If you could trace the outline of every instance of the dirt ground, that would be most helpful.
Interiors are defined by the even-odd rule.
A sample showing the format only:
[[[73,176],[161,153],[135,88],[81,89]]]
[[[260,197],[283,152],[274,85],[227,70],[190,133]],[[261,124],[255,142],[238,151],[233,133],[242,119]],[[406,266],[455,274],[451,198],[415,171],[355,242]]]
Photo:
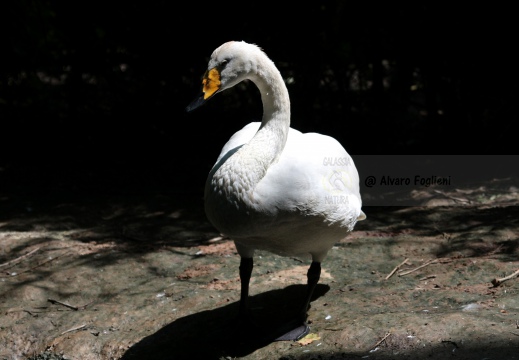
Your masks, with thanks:
[[[251,306],[261,332],[238,331],[234,323],[239,296],[238,257],[232,242],[219,236],[204,217],[201,197],[193,199],[188,195],[162,192],[128,194],[123,191],[103,195],[47,194],[36,196],[0,192],[0,359],[72,359],[76,360],[143,359],[439,359],[519,359],[519,277],[513,277],[494,287],[491,280],[512,274],[519,269],[519,186],[516,180],[504,179],[446,192],[421,193],[421,206],[403,207],[364,207],[368,219],[358,224],[354,232],[332,249],[323,264],[323,273],[309,312],[311,330],[308,337],[299,342],[273,342],[269,340],[296,311],[303,294],[309,259],[282,258],[262,251],[256,255],[251,286]]]

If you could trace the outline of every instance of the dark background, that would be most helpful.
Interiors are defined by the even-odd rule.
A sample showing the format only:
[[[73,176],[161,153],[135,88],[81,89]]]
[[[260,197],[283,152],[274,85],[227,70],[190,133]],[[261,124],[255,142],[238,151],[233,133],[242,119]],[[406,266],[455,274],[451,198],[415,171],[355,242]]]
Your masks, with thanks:
[[[243,40],[260,45],[277,65],[287,81],[292,103],[292,126],[300,130],[320,132],[336,137],[351,154],[516,154],[518,99],[517,23],[513,7],[470,4],[466,7],[407,3],[401,5],[343,1],[293,3],[281,7],[277,2],[214,3],[157,1],[18,1],[3,5],[0,80],[0,193],[17,192],[40,194],[138,192],[152,189],[183,193],[201,193],[206,175],[228,137],[248,122],[262,118],[259,93],[252,84],[243,84],[219,95],[197,111],[187,114],[184,109],[199,91],[201,78],[213,49],[229,40]]]

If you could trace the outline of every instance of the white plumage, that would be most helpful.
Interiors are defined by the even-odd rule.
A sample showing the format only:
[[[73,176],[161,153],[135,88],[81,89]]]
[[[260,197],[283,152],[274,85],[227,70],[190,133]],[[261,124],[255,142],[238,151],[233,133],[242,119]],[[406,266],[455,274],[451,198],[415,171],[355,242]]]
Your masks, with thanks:
[[[263,122],[252,122],[234,134],[224,146],[206,181],[205,192],[205,211],[210,222],[223,234],[233,239],[241,259],[240,274],[242,285],[240,314],[244,319],[248,313],[247,307],[248,287],[253,265],[252,259],[256,249],[266,250],[283,256],[311,256],[312,262],[308,274],[308,291],[295,327],[277,340],[297,340],[307,333],[306,314],[312,294],[320,275],[320,264],[333,245],[347,236],[357,222],[366,218],[361,209],[358,173],[351,157],[337,140],[331,137],[315,133],[302,133],[290,127],[290,102],[287,88],[277,67],[258,46],[244,42],[230,41],[217,48],[212,54],[204,77],[202,94],[188,106],[187,111],[192,111],[217,93],[229,88],[246,79],[250,80],[259,88],[263,105]]]

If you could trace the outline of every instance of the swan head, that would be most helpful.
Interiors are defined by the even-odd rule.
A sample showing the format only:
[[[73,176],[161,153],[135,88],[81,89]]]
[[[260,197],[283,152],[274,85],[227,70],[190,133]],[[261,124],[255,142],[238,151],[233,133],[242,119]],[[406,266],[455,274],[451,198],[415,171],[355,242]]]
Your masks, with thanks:
[[[208,64],[208,67],[202,79],[202,88],[201,93],[185,108],[188,112],[194,110],[204,104],[211,98],[218,93],[231,87],[248,78],[257,67],[257,62],[258,56],[267,57],[257,45],[247,43],[243,41],[229,41],[217,48],[212,54]]]

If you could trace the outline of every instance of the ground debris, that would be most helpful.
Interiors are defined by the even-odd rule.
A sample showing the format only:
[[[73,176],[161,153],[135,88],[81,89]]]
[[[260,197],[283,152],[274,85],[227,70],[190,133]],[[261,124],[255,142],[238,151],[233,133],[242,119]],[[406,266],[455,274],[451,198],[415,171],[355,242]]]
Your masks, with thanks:
[[[496,278],[491,281],[495,288],[496,287],[503,283],[505,281],[513,278],[517,276],[519,276],[519,270],[518,270],[513,273],[512,274],[502,278]]]

